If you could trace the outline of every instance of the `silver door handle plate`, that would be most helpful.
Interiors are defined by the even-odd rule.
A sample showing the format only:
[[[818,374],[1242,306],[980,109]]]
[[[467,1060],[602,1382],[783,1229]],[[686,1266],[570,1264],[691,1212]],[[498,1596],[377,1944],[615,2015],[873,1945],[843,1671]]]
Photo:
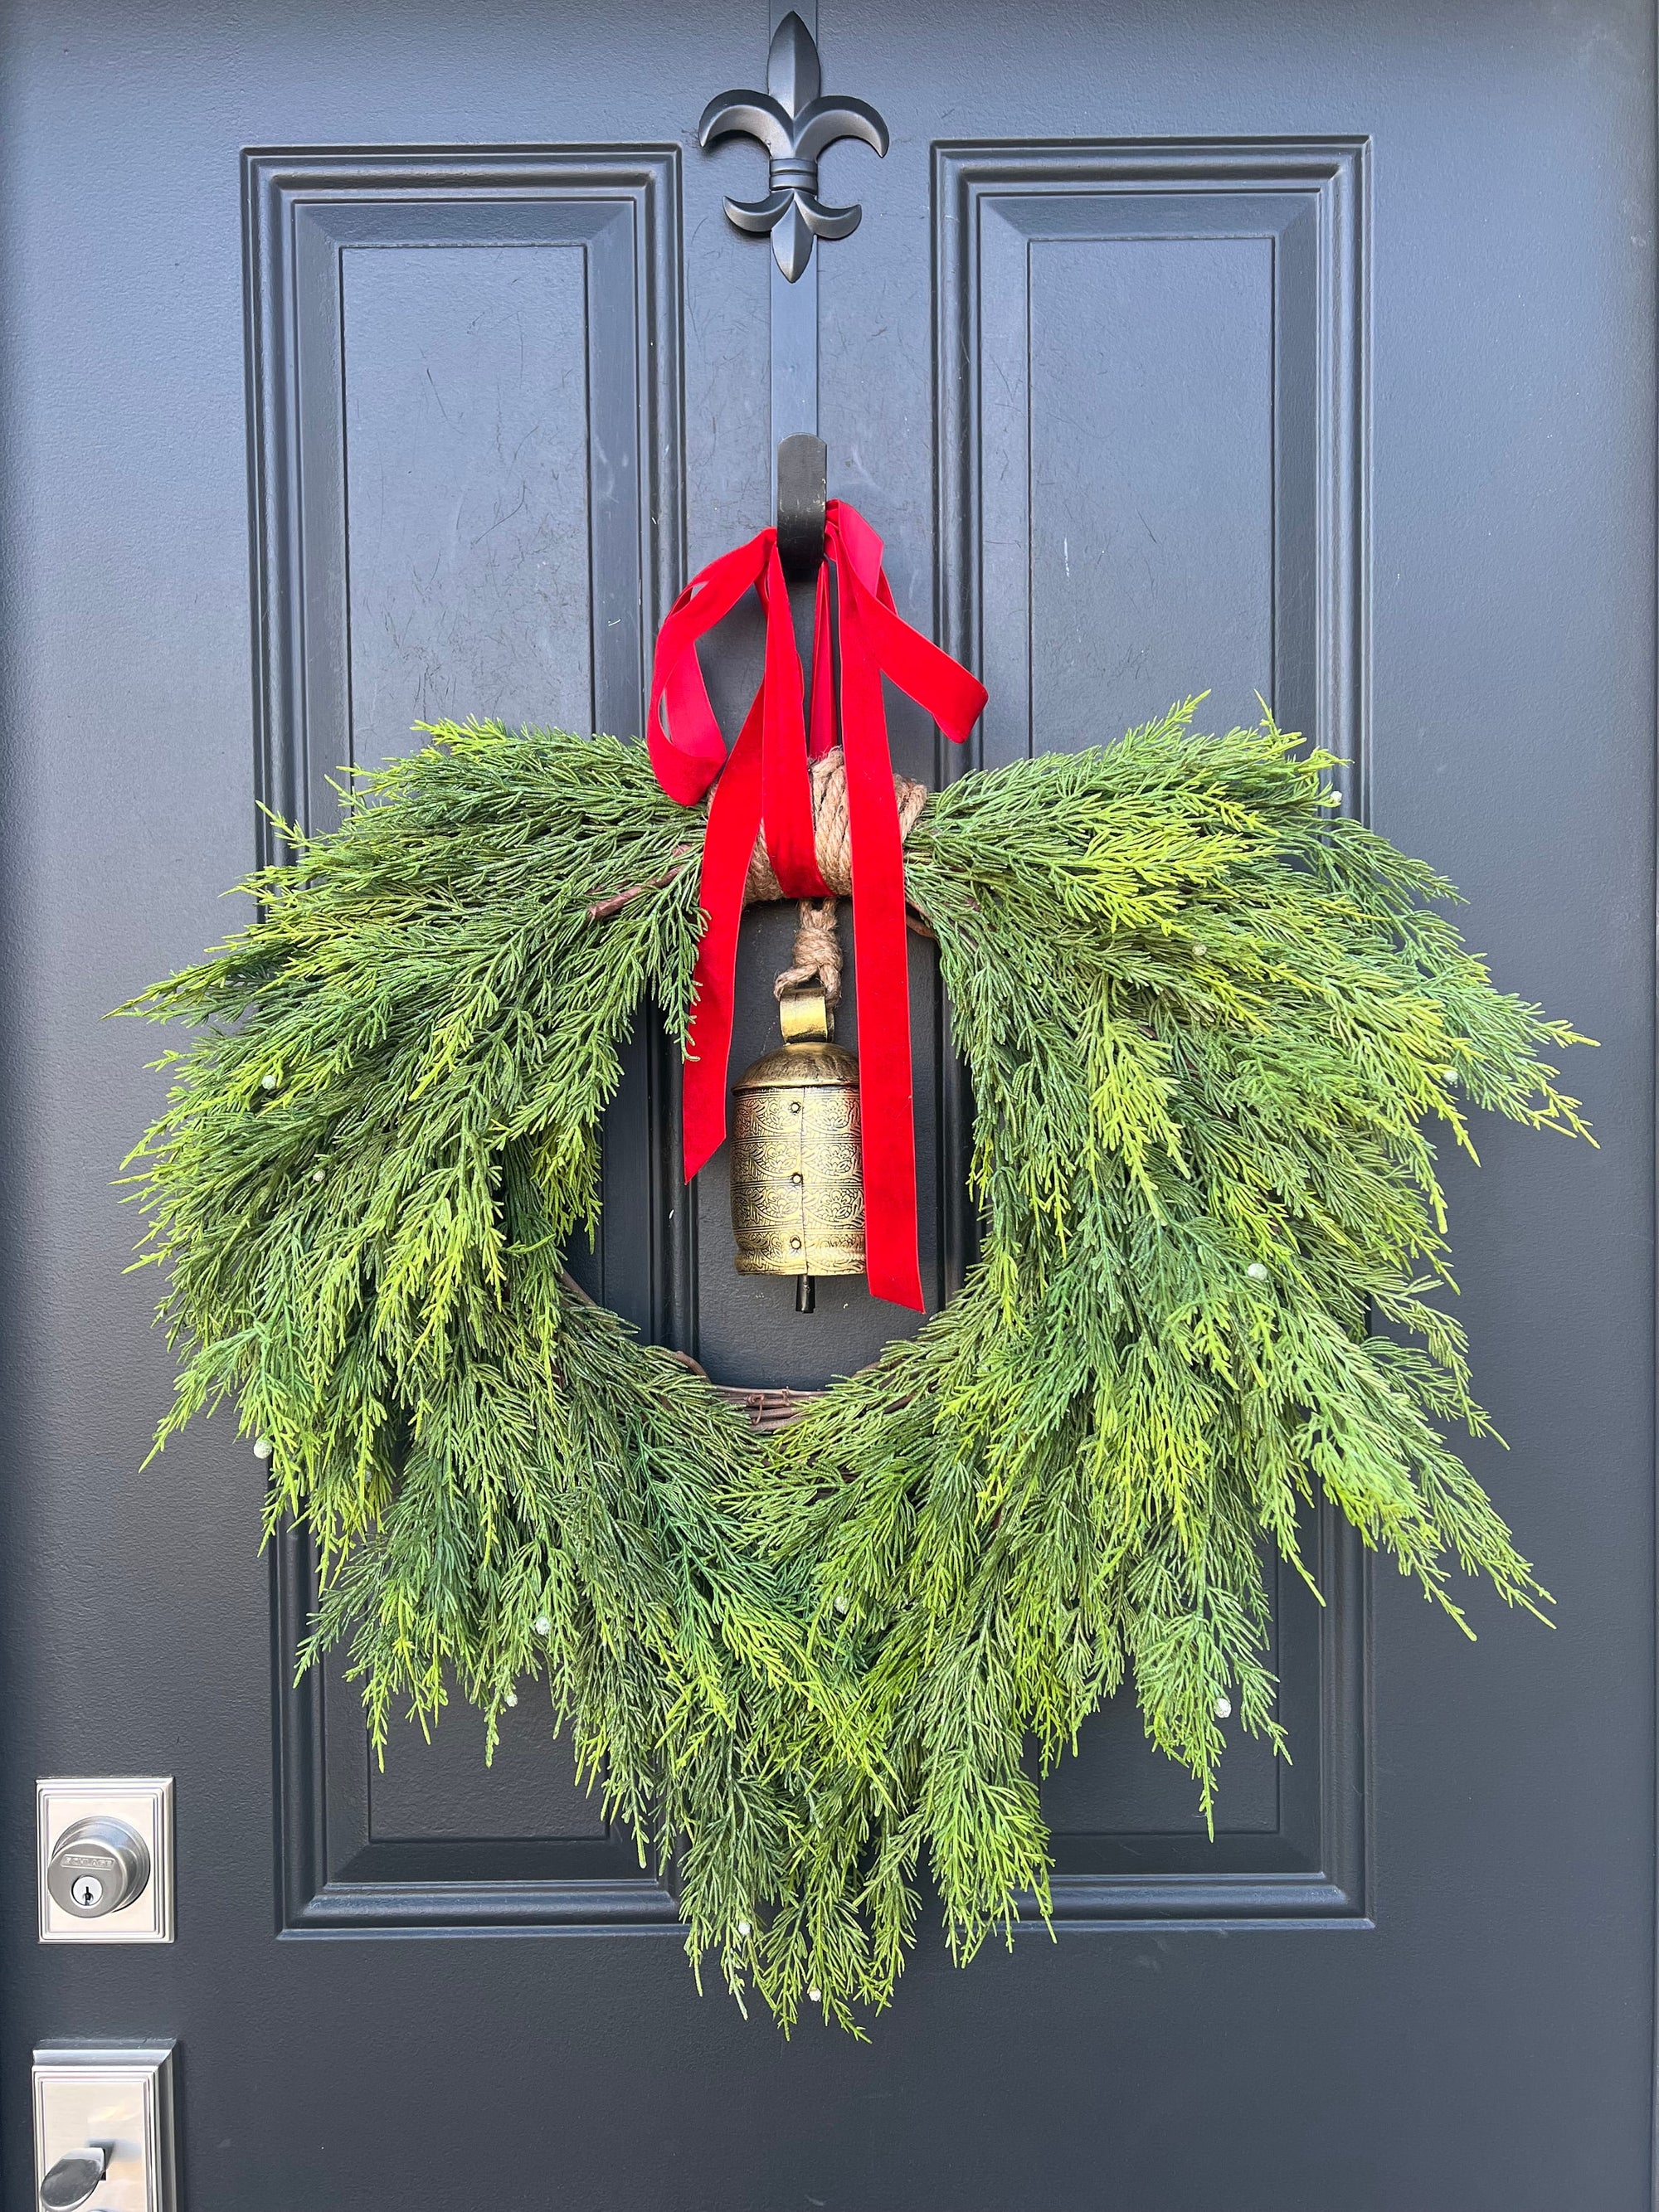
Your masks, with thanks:
[[[40,2212],[72,2212],[84,2205],[92,2212],[177,2212],[172,2059],[172,2044],[148,2045],[46,2044],[33,2052],[33,2091],[36,2202]]]

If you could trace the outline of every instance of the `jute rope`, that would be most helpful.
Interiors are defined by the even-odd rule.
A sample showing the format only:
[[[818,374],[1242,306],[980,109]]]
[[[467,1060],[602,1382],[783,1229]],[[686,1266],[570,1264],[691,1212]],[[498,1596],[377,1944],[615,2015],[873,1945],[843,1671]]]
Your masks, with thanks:
[[[800,901],[792,963],[775,979],[775,996],[818,982],[830,1007],[839,1003],[842,986],[842,953],[836,925],[837,901],[852,892],[851,832],[843,754],[837,746],[811,763],[811,776],[816,857],[821,875],[834,896],[825,901]],[[761,837],[757,840],[750,861],[744,896],[744,904],[781,902],[784,896]],[[894,781],[902,842],[910,834],[928,796],[926,786],[896,773]]]
[[[836,747],[813,763],[810,770],[817,859],[820,872],[834,896],[823,901],[800,901],[792,964],[775,977],[775,996],[819,981],[830,1006],[839,1003],[843,958],[836,927],[837,899],[852,892],[851,838],[843,755]],[[744,905],[781,902],[785,896],[766,853],[763,836],[757,841],[745,878]],[[635,884],[588,906],[589,920],[606,920],[636,898],[673,880],[695,848],[681,847],[675,854],[676,866],[653,884]],[[894,785],[902,844],[921,812],[929,793],[923,784],[895,774]],[[908,916],[909,928],[931,938],[926,923],[913,915]]]

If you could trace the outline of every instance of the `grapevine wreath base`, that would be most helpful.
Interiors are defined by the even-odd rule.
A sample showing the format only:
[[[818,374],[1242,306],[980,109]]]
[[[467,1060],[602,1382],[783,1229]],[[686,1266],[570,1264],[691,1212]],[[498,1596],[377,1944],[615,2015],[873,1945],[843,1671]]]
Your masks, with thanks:
[[[318,1544],[324,1594],[305,1659],[343,1643],[377,1741],[395,1704],[430,1724],[456,1682],[489,1721],[536,1677],[611,1813],[678,1875],[690,1949],[791,2024],[805,2005],[848,2025],[888,1998],[913,1936],[925,1863],[959,1958],[1048,1893],[1048,1848],[1026,1746],[1046,1771],[1127,1677],[1154,1742],[1191,1770],[1210,1811],[1225,1709],[1276,1743],[1265,1554],[1302,1571],[1297,1518],[1323,1497],[1454,1617],[1453,1561],[1529,1608],[1545,1596],[1442,1428],[1485,1434],[1457,1329],[1434,1299],[1450,1282],[1429,1123],[1469,1150],[1468,1109],[1583,1133],[1540,1054],[1579,1040],[1491,982],[1437,906],[1449,887],[1334,806],[1329,767],[1272,726],[1196,737],[1189,703],[1114,745],[969,775],[926,801],[903,851],[908,902],[933,936],[973,1092],[980,1256],[949,1307],[765,1435],[705,1378],[574,1291],[563,1255],[598,1218],[600,1126],[630,1026],[652,1003],[684,1042],[700,928],[695,836],[639,749],[602,738],[442,724],[423,751],[364,778],[339,829],[251,879],[264,918],[135,1006],[203,1027],[172,1066],[167,1108],[133,1156],[183,1373],[159,1439],[227,1398],[270,1467],[266,1527],[302,1521]]]

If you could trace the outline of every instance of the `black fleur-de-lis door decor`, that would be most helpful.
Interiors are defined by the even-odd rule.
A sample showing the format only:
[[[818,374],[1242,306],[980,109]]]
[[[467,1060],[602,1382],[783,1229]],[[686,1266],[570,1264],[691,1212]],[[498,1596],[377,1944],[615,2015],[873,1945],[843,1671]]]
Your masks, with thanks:
[[[810,263],[814,239],[839,240],[849,235],[861,221],[861,206],[829,207],[818,197],[817,164],[822,153],[838,138],[858,138],[884,156],[890,137],[884,120],[869,103],[851,98],[831,100],[822,95],[820,60],[814,39],[799,15],[792,12],[779,24],[769,51],[766,93],[738,89],[718,95],[705,109],[699,127],[699,143],[706,148],[718,138],[739,133],[758,140],[769,155],[769,189],[764,198],[750,203],[726,198],[725,210],[733,226],[753,235],[770,234],[777,266],[788,282],[798,281]]]

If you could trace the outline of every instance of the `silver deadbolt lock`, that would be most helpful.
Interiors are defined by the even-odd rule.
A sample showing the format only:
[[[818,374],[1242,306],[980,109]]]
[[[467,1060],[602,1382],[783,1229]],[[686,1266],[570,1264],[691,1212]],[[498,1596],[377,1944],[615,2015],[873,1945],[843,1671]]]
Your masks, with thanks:
[[[47,1865],[47,1888],[57,1905],[79,1919],[100,1918],[121,1909],[140,1896],[150,1879],[151,1856],[146,1839],[127,1822],[106,1814],[76,1820],[58,1836]]]
[[[116,1943],[172,1942],[173,1934],[173,1783],[167,1777],[68,1778],[45,1778],[36,1784],[39,1935],[43,1942]]]

